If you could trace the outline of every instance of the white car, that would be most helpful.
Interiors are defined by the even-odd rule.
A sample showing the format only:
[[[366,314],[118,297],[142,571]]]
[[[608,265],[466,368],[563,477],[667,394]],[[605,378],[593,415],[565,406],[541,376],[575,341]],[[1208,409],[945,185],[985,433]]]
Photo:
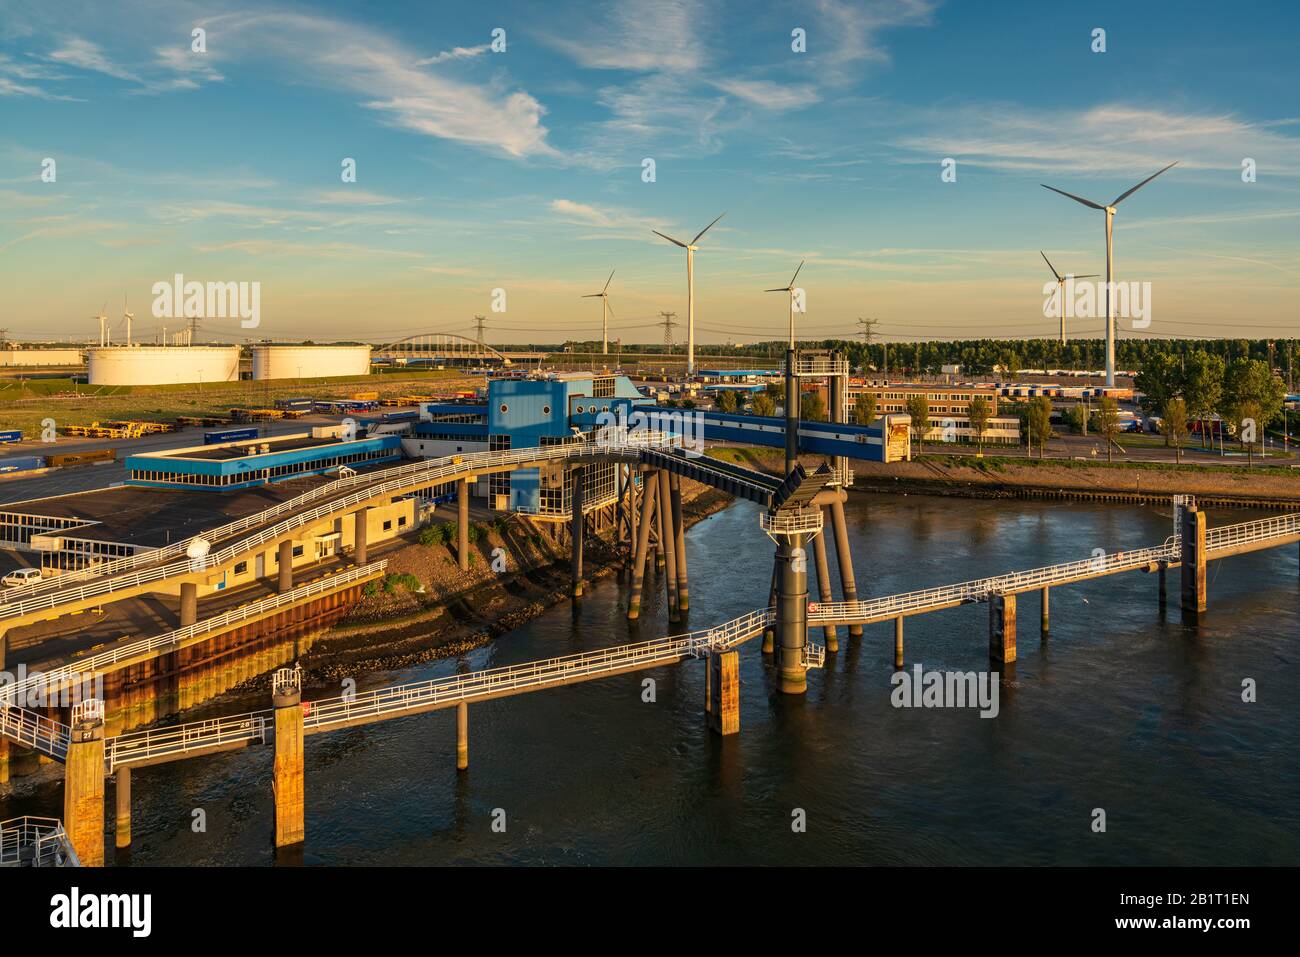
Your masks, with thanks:
[[[40,570],[35,568],[22,568],[6,573],[0,581],[5,587],[16,587],[31,584],[42,580],[42,574]]]

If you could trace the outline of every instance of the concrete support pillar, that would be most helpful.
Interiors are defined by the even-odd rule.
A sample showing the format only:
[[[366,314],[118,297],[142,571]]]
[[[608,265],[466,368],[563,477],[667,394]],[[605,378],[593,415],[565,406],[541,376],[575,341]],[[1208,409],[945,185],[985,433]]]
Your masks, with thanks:
[[[457,714],[456,718],[457,732],[456,766],[459,771],[465,771],[468,767],[468,702],[462,701],[457,704]]]
[[[368,563],[368,523],[370,509],[366,507],[357,510],[353,515],[353,561],[358,567]]]
[[[777,599],[777,631],[780,642],[779,665],[779,684],[781,692],[789,694],[803,694],[806,690],[806,669],[803,660],[807,637],[807,561],[804,534],[782,536],[779,540],[778,555],[781,559]]]
[[[814,536],[813,541],[819,589],[820,601],[827,604],[833,601],[825,536],[824,532]],[[831,652],[838,651],[838,632],[836,626],[832,625],[823,626],[823,631],[827,650]]]
[[[1194,506],[1185,506],[1182,510],[1181,545],[1181,607],[1184,613],[1193,617],[1207,610],[1206,547],[1207,515]]]
[[[457,481],[458,529],[457,558],[460,570],[465,571],[469,570],[469,485],[468,480],[463,478]]]
[[[779,554],[773,562],[770,590],[769,589],[768,607],[775,607],[777,600],[777,590],[780,562]],[[773,654],[775,647],[776,623],[764,629],[762,638],[761,653],[766,654]]]
[[[275,846],[279,848],[301,843],[305,840],[304,738],[300,685],[280,686],[273,695],[274,737],[273,788],[275,812]]]
[[[104,733],[102,716],[77,722],[72,729],[64,769],[64,806],[63,821],[66,832],[83,866],[103,866],[105,858],[105,796]]]
[[[895,667],[901,669],[904,664],[904,617],[901,614],[894,619],[894,639]]]
[[[571,527],[571,562],[572,596],[575,600],[583,595],[583,568],[584,522],[583,505],[585,474],[585,467],[579,465],[573,469],[571,502],[572,506]]]
[[[796,349],[787,349],[785,404],[785,471],[787,475],[793,470],[798,458],[799,393],[798,382],[795,372],[797,357]]]
[[[665,572],[664,576],[668,606],[668,617],[670,622],[677,622],[680,618],[677,590],[677,546],[671,506],[671,494],[669,472],[661,469],[658,474],[657,509],[659,517],[658,523],[663,539],[663,547],[665,558]]]
[[[684,525],[681,498],[680,477],[675,474],[670,474],[670,485],[671,513],[674,530],[673,536],[676,554],[677,605],[680,613],[685,616],[689,609],[689,593]]]
[[[131,845],[131,768],[122,766],[115,771],[115,847],[123,850]]]
[[[1044,640],[1049,636],[1050,630],[1049,586],[1042,586],[1041,591],[1040,635]]]
[[[629,620],[639,619],[649,543],[657,483],[654,477],[654,472],[646,473],[643,492],[641,498],[641,513],[637,536],[636,549],[633,561],[633,575],[627,616]]]
[[[293,586],[293,577],[292,554],[293,544],[291,540],[281,541],[278,547],[278,591],[282,593],[292,590]]]
[[[856,601],[858,597],[846,522],[843,498],[837,498],[831,505],[832,524],[843,598],[847,602]],[[848,625],[850,638],[861,638],[863,633],[863,626],[859,624]]]
[[[639,506],[636,482],[637,471],[634,466],[629,466],[627,479],[628,485],[627,491],[628,499],[627,511],[628,531],[628,557],[629,563],[634,562],[638,543],[638,510]]]
[[[191,582],[183,582],[180,587],[180,610],[179,625],[183,628],[195,624],[197,620],[197,583]]]
[[[995,592],[989,596],[989,614],[990,658],[996,661],[1009,664],[1016,660],[1016,594]]]
[[[1159,608],[1162,613],[1165,610],[1167,601],[1167,563],[1162,561],[1158,566],[1158,600]]]
[[[723,736],[738,733],[740,727],[739,716],[739,654],[735,651],[710,654],[707,660],[706,707],[709,729]]]

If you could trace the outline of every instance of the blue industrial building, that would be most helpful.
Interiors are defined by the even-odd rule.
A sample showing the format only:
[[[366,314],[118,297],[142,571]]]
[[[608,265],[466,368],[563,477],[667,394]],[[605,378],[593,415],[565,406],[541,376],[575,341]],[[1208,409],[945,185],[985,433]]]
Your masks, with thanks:
[[[351,440],[305,433],[271,439],[215,444],[127,456],[125,461],[128,485],[173,489],[228,491],[333,471],[342,467],[359,468],[395,463],[402,458],[401,438],[395,435],[384,435]]]

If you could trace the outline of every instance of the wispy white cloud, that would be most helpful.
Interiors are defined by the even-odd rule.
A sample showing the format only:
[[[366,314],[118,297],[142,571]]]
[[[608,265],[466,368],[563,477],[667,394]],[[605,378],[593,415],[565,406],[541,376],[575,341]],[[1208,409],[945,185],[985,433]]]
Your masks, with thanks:
[[[799,84],[787,85],[765,80],[744,80],[737,77],[713,81],[714,85],[728,93],[749,103],[771,110],[786,110],[802,108],[818,102],[820,97],[815,88],[809,84]]]
[[[490,48],[490,44],[483,44],[472,47],[455,47],[451,50],[438,53],[434,56],[416,61],[416,66],[433,65],[450,61],[471,59],[485,54]]]
[[[1300,173],[1300,137],[1286,135],[1274,123],[1248,121],[1229,114],[1178,113],[1118,103],[1077,111],[1041,111],[1020,105],[962,106],[931,111],[922,115],[922,131],[899,137],[894,143],[913,155],[908,160],[928,163],[949,155],[969,164],[1004,170],[1136,175],[1178,159],[1181,169],[1240,170],[1243,157],[1252,157],[1260,164],[1261,176],[1294,176]]]
[[[141,82],[139,76],[130,70],[109,59],[99,45],[79,37],[73,37],[48,54],[48,59],[56,63],[83,70],[95,72],[131,82]]]
[[[547,33],[542,36],[544,42],[566,54],[581,66],[590,69],[648,72],[694,71],[705,65],[710,54],[707,42],[713,17],[707,5],[680,0],[646,0],[646,2],[623,2],[606,5],[603,12],[595,14],[593,28],[578,36]]]

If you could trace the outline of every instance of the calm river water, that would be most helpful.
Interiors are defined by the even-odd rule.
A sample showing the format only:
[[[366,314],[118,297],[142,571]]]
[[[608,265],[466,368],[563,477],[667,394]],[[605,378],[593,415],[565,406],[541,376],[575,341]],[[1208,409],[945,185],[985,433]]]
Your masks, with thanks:
[[[1039,642],[1037,595],[1020,597],[1020,658],[1001,686],[1000,715],[982,720],[975,710],[897,709],[890,705],[893,625],[874,625],[811,674],[806,698],[781,697],[755,640],[741,649],[741,734],[721,741],[703,724],[704,666],[699,662],[471,706],[469,773],[454,771],[454,710],[307,739],[307,841],[302,858],[308,864],[1296,864],[1300,859],[1300,586],[1295,545],[1211,564],[1208,614],[1196,630],[1180,623],[1175,571],[1167,620],[1158,613],[1156,577],[1135,572],[1053,591],[1051,639]],[[860,594],[883,595],[1164,541],[1172,527],[1167,509],[854,494],[848,510]],[[136,771],[132,864],[272,864],[269,748]],[[623,619],[624,587],[609,579],[592,588],[576,614],[566,603],[467,658],[368,676],[362,687],[514,663],[668,634],[660,596],[635,630]],[[771,549],[752,506],[741,502],[695,526],[688,535],[693,627],[704,627],[760,606],[767,596]],[[906,664],[959,671],[987,669],[987,606],[975,604],[907,620]],[[62,785],[49,768],[15,784],[4,813],[61,815]],[[260,696],[226,696],[203,715],[267,706]],[[1212,511],[1210,526],[1257,516]],[[645,676],[657,679],[657,702],[641,701]],[[1257,703],[1240,699],[1245,677],[1258,683]],[[1093,808],[1106,810],[1106,833],[1091,830]],[[194,808],[206,812],[206,834],[190,830]],[[796,807],[807,813],[806,833],[791,831]],[[492,830],[494,809],[505,811],[506,833]]]

